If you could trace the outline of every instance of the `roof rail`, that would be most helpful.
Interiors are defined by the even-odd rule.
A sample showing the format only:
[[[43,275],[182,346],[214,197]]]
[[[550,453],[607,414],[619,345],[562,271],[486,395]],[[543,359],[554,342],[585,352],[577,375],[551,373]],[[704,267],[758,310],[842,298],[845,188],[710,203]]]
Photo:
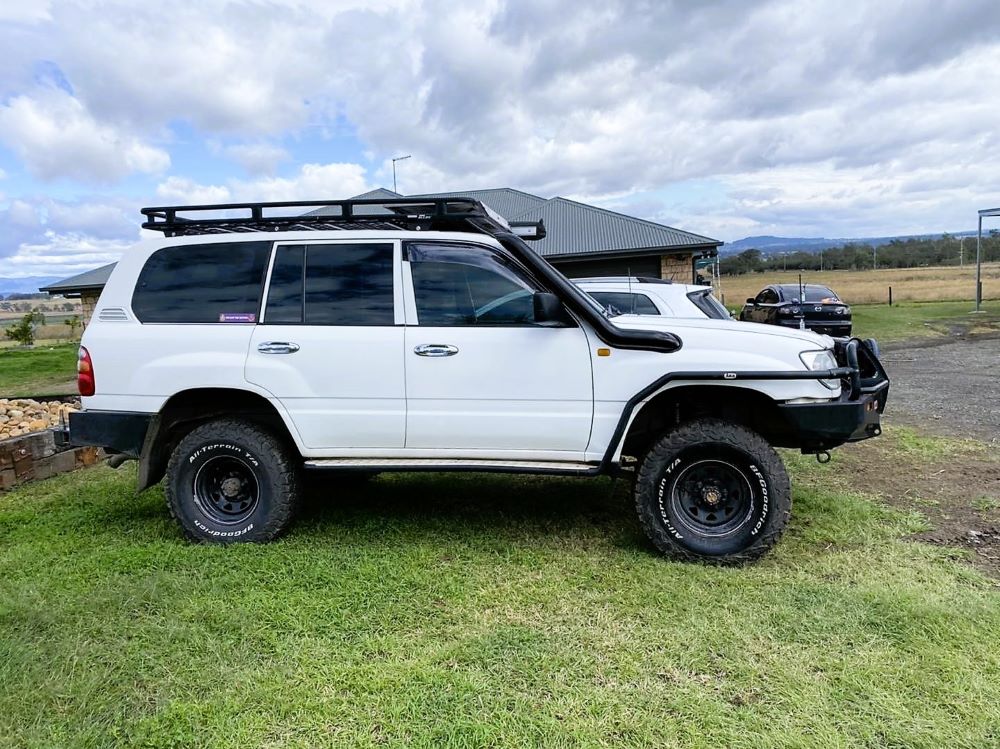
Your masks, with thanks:
[[[206,205],[148,207],[140,210],[145,217],[142,228],[163,232],[167,237],[225,233],[364,229],[462,231],[490,234],[514,232],[523,239],[540,239],[546,236],[543,221],[508,223],[505,219],[477,200],[469,198],[396,198],[390,199],[374,199],[237,203]],[[312,213],[301,214],[300,209],[312,209]]]

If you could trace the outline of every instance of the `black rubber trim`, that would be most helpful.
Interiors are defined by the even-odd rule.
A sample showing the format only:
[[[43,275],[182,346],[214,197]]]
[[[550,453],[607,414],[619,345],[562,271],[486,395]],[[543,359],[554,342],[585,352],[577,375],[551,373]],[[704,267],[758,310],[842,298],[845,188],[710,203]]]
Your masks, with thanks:
[[[518,236],[508,233],[496,233],[495,238],[533,273],[543,280],[569,309],[592,326],[602,342],[614,348],[656,351],[670,354],[682,348],[682,340],[676,335],[668,332],[631,330],[617,327],[587,302],[584,292],[537,254]]]
[[[114,411],[81,411],[69,413],[69,443],[75,446],[97,446],[134,457],[139,457],[153,413]]]
[[[612,470],[613,457],[618,445],[624,436],[627,425],[633,411],[639,403],[672,381],[723,381],[728,382],[748,380],[783,380],[838,379],[852,376],[856,371],[846,367],[817,371],[808,370],[749,372],[679,372],[671,373],[657,379],[631,397],[624,408],[600,465],[602,473]]]

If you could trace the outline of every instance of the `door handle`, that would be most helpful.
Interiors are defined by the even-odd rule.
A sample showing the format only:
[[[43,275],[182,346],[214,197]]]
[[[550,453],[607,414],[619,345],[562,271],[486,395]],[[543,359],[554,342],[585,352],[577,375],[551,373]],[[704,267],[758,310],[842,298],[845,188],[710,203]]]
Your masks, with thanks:
[[[431,357],[441,357],[452,356],[458,353],[459,349],[455,346],[442,344],[424,344],[414,347],[414,353],[420,356]]]
[[[265,354],[290,354],[298,351],[300,347],[297,343],[289,342],[269,341],[260,343],[257,347],[258,352]]]

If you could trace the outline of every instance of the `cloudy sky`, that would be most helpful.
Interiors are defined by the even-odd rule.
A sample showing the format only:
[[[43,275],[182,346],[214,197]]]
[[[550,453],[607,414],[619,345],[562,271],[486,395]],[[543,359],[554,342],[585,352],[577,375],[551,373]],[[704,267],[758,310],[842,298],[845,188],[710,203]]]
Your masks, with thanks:
[[[838,237],[972,229],[976,209],[1000,203],[1000,3],[995,0],[717,0],[710,2],[541,0],[444,2],[411,0],[201,0],[149,3],[84,0],[0,0],[0,277],[63,276],[115,259],[138,235],[138,207],[153,204],[344,197],[391,182],[391,156],[413,154],[399,166],[401,192],[512,186],[542,195],[573,197],[726,240],[759,234]]]

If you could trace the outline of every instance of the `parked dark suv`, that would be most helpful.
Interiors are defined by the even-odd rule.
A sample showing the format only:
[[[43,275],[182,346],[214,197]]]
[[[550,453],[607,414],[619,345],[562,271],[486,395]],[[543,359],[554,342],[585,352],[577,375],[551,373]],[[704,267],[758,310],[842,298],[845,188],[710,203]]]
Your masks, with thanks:
[[[775,284],[765,288],[754,298],[748,298],[739,316],[740,320],[777,325],[795,328],[804,327],[810,330],[835,336],[850,336],[852,331],[852,317],[850,307],[842,301],[834,291],[825,286],[812,284]]]

